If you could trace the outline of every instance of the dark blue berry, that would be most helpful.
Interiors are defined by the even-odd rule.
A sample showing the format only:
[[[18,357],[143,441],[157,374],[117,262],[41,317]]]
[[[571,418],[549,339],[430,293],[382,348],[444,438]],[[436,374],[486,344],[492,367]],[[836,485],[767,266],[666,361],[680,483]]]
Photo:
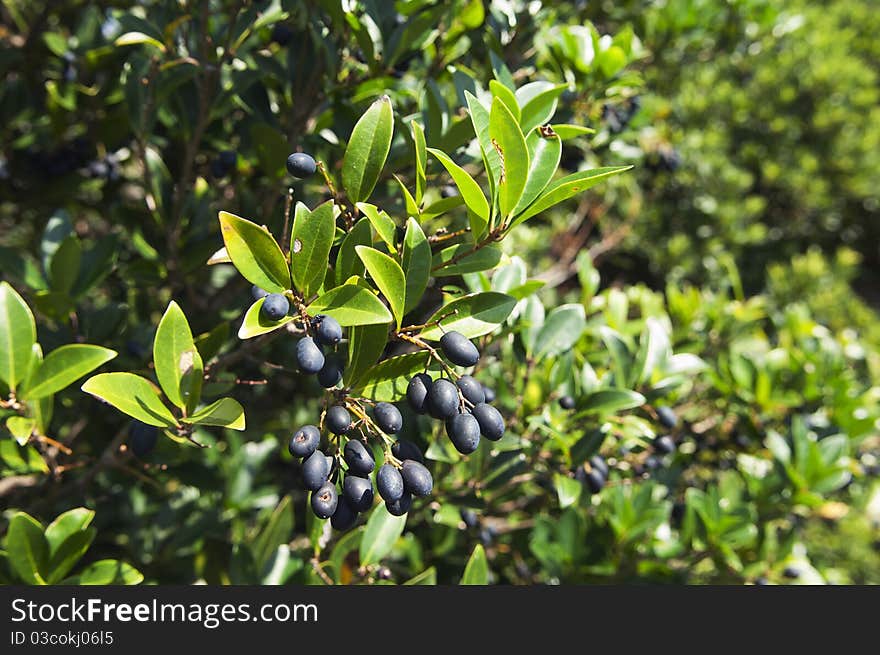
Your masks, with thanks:
[[[457,388],[453,383],[443,377],[434,382],[428,390],[425,404],[430,415],[434,418],[441,420],[448,420],[457,414],[459,410],[459,398]]]
[[[566,410],[574,409],[576,403],[574,398],[570,395],[566,395],[559,398],[559,403],[560,407]]]
[[[664,435],[665,436],[660,436],[654,439],[652,444],[655,451],[664,455],[669,454],[675,451],[676,447],[674,442],[670,436]]]
[[[269,293],[256,285],[251,286],[251,295],[253,300],[256,301],[266,297]]]
[[[320,385],[325,388],[333,388],[342,380],[344,367],[341,358],[332,353],[330,356],[326,357],[324,365],[318,373],[317,378]]]
[[[373,416],[376,423],[382,431],[388,434],[395,434],[401,430],[403,426],[403,419],[401,413],[395,405],[385,402],[378,402],[373,409]]]
[[[318,490],[327,480],[331,469],[331,465],[326,456],[320,451],[316,451],[304,460],[302,466],[302,472],[304,484],[307,489],[314,491]]]
[[[426,496],[431,493],[433,486],[433,480],[431,474],[423,464],[413,460],[406,460],[402,463],[401,474],[403,478],[406,491],[417,496]]]
[[[412,496],[409,492],[405,492],[397,501],[386,502],[386,508],[390,514],[397,516],[401,516],[407,513],[411,507],[412,503]]]
[[[385,502],[393,502],[398,500],[404,495],[404,484],[402,476],[399,470],[394,466],[390,464],[385,464],[379,468],[376,478],[376,484],[378,492]]]
[[[334,318],[324,315],[320,315],[314,318],[313,325],[315,336],[315,340],[319,343],[326,346],[332,346],[339,343],[343,335],[341,326]]]
[[[344,406],[340,405],[334,405],[328,409],[325,418],[328,429],[333,433],[338,435],[347,433],[350,429],[352,423],[351,416]]]
[[[329,482],[325,482],[321,487],[312,493],[311,500],[311,507],[316,516],[321,519],[326,519],[331,517],[337,509],[338,503],[338,495],[335,485]]]
[[[368,447],[361,441],[354,439],[349,439],[345,445],[343,457],[349,466],[349,472],[359,476],[368,476],[373,470],[375,466],[375,461],[373,456]]]
[[[276,321],[280,320],[286,316],[289,310],[289,300],[282,294],[270,293],[264,298],[261,310],[262,315],[267,319],[271,321]]]
[[[455,416],[446,423],[446,428],[447,434],[455,447],[461,454],[469,454],[473,452],[478,448],[480,440],[480,426],[475,417],[468,413],[462,413]]]
[[[289,173],[294,177],[302,179],[310,177],[316,172],[317,168],[315,160],[309,155],[304,153],[293,153],[288,157],[286,165]]]
[[[472,414],[479,424],[481,434],[489,440],[496,441],[502,437],[505,431],[504,419],[498,410],[494,407],[486,403],[482,403],[475,406],[472,410]]]
[[[427,413],[426,400],[429,389],[433,386],[433,382],[430,376],[425,373],[420,373],[413,377],[409,382],[406,393],[408,402],[413,410],[421,415]]]
[[[661,406],[656,408],[657,417],[660,424],[667,429],[673,429],[678,423],[678,419],[674,411],[670,408],[666,406]]]
[[[331,518],[331,524],[334,529],[342,531],[350,529],[357,521],[358,513],[351,505],[345,496],[339,498],[336,509]]]
[[[352,475],[347,475],[344,480],[343,487],[343,496],[351,503],[352,508],[359,512],[366,511],[372,506],[374,497],[371,479]]]
[[[130,424],[128,432],[128,444],[131,451],[135,456],[142,458],[151,453],[157,443],[158,437],[158,428],[144,423],[140,421],[136,420]]]
[[[478,404],[486,401],[485,392],[483,386],[473,377],[469,375],[464,375],[459,378],[456,383],[464,398],[473,404]]]
[[[296,349],[296,357],[299,370],[304,373],[311,374],[318,373],[323,367],[325,363],[325,358],[322,350],[314,341],[311,337],[304,337],[299,340]]]
[[[307,425],[298,429],[291,438],[289,445],[289,450],[290,454],[296,457],[308,457],[314,453],[320,444],[320,433],[317,427],[313,425]]]
[[[422,453],[417,445],[409,441],[400,439],[392,445],[392,454],[399,460],[413,460],[424,464],[424,458]]]
[[[439,341],[440,347],[448,359],[456,365],[467,367],[473,367],[479,360],[480,353],[474,344],[460,333],[455,331],[451,331],[443,335]]]

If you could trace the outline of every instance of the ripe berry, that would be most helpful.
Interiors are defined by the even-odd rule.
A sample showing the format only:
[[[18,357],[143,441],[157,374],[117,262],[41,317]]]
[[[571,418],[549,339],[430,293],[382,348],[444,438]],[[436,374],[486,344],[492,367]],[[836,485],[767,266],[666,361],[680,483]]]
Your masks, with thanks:
[[[235,167],[237,163],[237,153],[232,150],[223,150],[218,155],[218,161],[222,164],[229,169],[231,169]]]
[[[485,398],[484,402],[488,403],[492,403],[496,398],[496,394],[494,390],[484,385],[482,385]]]
[[[331,346],[338,344],[342,338],[342,328],[336,319],[325,315],[320,315],[315,317],[313,324],[315,332],[315,339],[320,345]]]
[[[392,454],[399,460],[413,460],[424,464],[424,458],[422,453],[418,446],[411,442],[406,440],[399,440],[392,445]]]
[[[427,413],[426,400],[429,389],[433,386],[433,382],[430,376],[426,373],[420,373],[413,377],[409,382],[406,393],[408,402],[414,411],[420,414]]]
[[[644,462],[644,467],[646,471],[651,471],[655,470],[660,467],[661,463],[659,459],[652,455],[646,458]]]
[[[406,491],[397,501],[386,502],[386,507],[389,513],[395,516],[401,516],[407,513],[411,507],[412,501],[412,495]]]
[[[333,353],[330,356],[326,357],[324,365],[318,373],[317,378],[320,385],[325,388],[333,388],[342,380],[343,374],[343,364],[341,359]]]
[[[671,408],[664,406],[656,407],[656,411],[659,423],[666,429],[673,429],[678,423],[678,419],[675,413]]]
[[[592,468],[599,471],[603,477],[607,478],[609,471],[608,465],[604,458],[599,455],[595,455],[590,458],[589,462]]]
[[[477,404],[472,410],[472,414],[479,424],[481,434],[489,440],[496,441],[502,437],[505,431],[504,419],[498,410],[494,407],[485,403]]]
[[[793,566],[787,566],[783,571],[783,576],[790,579],[796,579],[800,577],[801,573],[797,567]]]
[[[459,399],[457,387],[448,380],[444,378],[440,378],[433,383],[429,389],[426,399],[425,404],[430,415],[436,419],[445,420],[450,419],[458,413],[459,407]]]
[[[130,425],[128,432],[128,445],[134,455],[141,458],[147,456],[154,448],[157,442],[158,436],[158,429],[154,426],[149,425],[137,420],[133,420]]]
[[[463,396],[470,402],[474,404],[484,403],[486,400],[484,389],[482,385],[473,377],[469,375],[464,375],[459,378],[456,383]]]
[[[356,522],[358,517],[358,513],[351,505],[346,498],[343,496],[339,498],[336,509],[331,518],[331,524],[334,529],[342,531],[350,529]]]
[[[316,516],[321,519],[326,519],[331,517],[337,509],[338,503],[338,497],[335,485],[329,482],[325,482],[318,490],[313,492],[311,498],[311,507]]]
[[[395,405],[385,402],[378,402],[373,410],[373,416],[380,429],[387,434],[394,434],[400,431],[403,426],[403,419],[401,413]]]
[[[314,341],[311,337],[304,337],[299,340],[296,349],[296,357],[299,370],[304,373],[311,374],[318,373],[323,367],[325,363],[325,358],[322,350]]]
[[[576,403],[574,398],[569,395],[564,395],[559,400],[559,404],[562,409],[569,410],[574,409]]]
[[[378,470],[376,478],[376,484],[378,492],[385,502],[394,502],[400,499],[404,494],[404,484],[402,476],[399,470],[394,466],[390,464],[384,464]]]
[[[351,416],[344,406],[340,405],[334,405],[328,409],[325,418],[327,426],[331,432],[338,435],[347,433],[352,425]]]
[[[327,481],[331,468],[327,458],[322,452],[317,450],[302,462],[302,472],[304,484],[307,489],[314,491],[318,490]]]
[[[449,437],[456,449],[462,454],[469,454],[473,452],[478,448],[480,440],[480,425],[474,416],[468,413],[462,413],[455,416],[446,423],[446,430]]]
[[[469,367],[473,366],[478,362],[480,354],[478,350],[474,344],[460,333],[455,331],[451,331],[443,335],[439,342],[441,348],[448,359],[455,364],[460,366]]]
[[[371,479],[352,475],[347,475],[344,480],[343,487],[343,495],[349,502],[354,509],[358,511],[366,511],[372,506],[374,497]]]
[[[344,458],[349,466],[349,473],[360,476],[368,476],[373,470],[375,466],[374,458],[368,447],[361,441],[354,439],[349,439],[344,448]]]
[[[670,436],[666,435],[655,438],[653,441],[653,448],[659,453],[664,455],[669,454],[675,451],[676,447],[674,442]]]
[[[313,425],[307,425],[298,429],[291,438],[289,445],[289,450],[290,454],[296,457],[308,457],[313,454],[320,444],[320,433],[317,427]]]
[[[267,291],[264,290],[256,285],[251,286],[251,295],[253,300],[256,301],[269,295]]]
[[[579,466],[576,472],[576,478],[588,487],[591,493],[594,494],[599,493],[604,486],[606,481],[605,476],[597,469],[593,468],[588,471],[582,466]]]
[[[310,177],[316,172],[317,168],[315,160],[309,155],[304,153],[293,153],[288,158],[286,164],[288,172],[294,177],[302,179]]]
[[[413,460],[405,460],[402,464],[401,474],[403,478],[406,491],[417,496],[426,496],[431,493],[433,486],[433,480],[431,474],[426,467],[422,464]]]
[[[271,293],[266,296],[260,311],[265,318],[271,321],[276,321],[280,320],[286,316],[289,310],[289,300],[282,294]]]

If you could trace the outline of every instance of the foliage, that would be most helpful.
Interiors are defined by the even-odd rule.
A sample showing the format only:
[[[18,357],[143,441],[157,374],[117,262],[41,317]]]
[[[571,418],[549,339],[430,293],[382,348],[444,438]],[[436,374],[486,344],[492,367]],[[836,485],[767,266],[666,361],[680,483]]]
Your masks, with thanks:
[[[871,582],[880,453],[880,339],[871,297],[861,298],[876,239],[876,15],[865,0],[838,0],[825,7],[768,0],[569,3],[462,0],[451,2],[160,0],[148,3],[5,3],[3,9],[0,168],[0,476],[3,582],[70,583],[374,584],[635,582],[714,583]],[[330,405],[345,404],[378,464],[398,439],[416,443],[433,475],[433,496],[399,517],[377,502],[352,529],[340,532],[315,516],[287,444],[299,426],[322,422]],[[491,393],[506,422],[505,436],[464,456],[430,418],[413,412],[402,398],[412,375],[461,376],[435,342],[452,330],[475,342],[481,356],[473,374]],[[318,315],[338,320],[345,338],[327,351],[344,362],[343,380],[327,389],[297,370],[297,338],[314,334]],[[403,430],[386,435],[369,416],[378,401],[398,402]],[[313,155],[318,173],[298,179],[284,169],[291,151]],[[285,297],[290,313],[271,320],[251,286]],[[342,452],[351,435],[324,435],[321,446],[347,474]]]

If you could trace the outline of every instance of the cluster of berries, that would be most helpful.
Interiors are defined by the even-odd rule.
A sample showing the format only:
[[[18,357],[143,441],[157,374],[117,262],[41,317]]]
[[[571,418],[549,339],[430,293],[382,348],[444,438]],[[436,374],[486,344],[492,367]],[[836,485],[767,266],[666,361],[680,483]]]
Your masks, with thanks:
[[[490,404],[495,395],[487,399],[485,387],[470,375],[459,376],[455,383],[444,377],[434,380],[426,373],[421,373],[410,379],[406,393],[408,402],[414,411],[420,414],[427,414],[436,419],[445,421],[446,432],[455,448],[462,454],[469,454],[475,451],[479,445],[481,435],[492,441],[498,441],[504,434],[505,426],[501,413]],[[480,354],[475,345],[460,333],[452,331],[444,334],[439,341],[440,348],[447,359],[457,366],[472,367],[478,363]]]

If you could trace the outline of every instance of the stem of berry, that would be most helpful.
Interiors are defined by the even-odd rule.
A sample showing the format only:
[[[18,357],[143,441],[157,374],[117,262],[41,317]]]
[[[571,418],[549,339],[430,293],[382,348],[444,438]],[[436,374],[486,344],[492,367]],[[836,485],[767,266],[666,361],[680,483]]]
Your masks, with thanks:
[[[403,332],[397,332],[396,337],[402,340],[414,344],[420,348],[428,351],[432,358],[441,364],[445,370],[452,378],[457,379],[460,377],[456,371],[449,366],[437,350],[421,339],[407,334]]]

